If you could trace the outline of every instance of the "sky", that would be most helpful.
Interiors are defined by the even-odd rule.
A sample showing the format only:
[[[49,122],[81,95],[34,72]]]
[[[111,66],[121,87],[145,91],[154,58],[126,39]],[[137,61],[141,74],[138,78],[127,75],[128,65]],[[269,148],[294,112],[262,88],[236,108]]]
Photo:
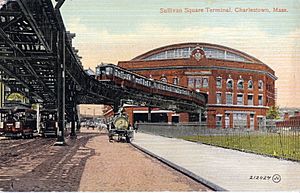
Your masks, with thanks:
[[[176,43],[191,42],[202,42],[219,44],[243,51],[259,59],[275,70],[275,74],[279,78],[276,82],[277,92],[277,104],[281,107],[300,107],[300,6],[300,0],[233,0],[229,1],[223,0],[150,0],[67,0],[61,9],[67,30],[77,34],[73,44],[79,50],[79,54],[83,57],[82,61],[85,68],[93,68],[102,62],[116,64],[120,61],[129,60],[145,52],[159,47]],[[238,8],[268,9],[270,12],[238,12]],[[167,8],[182,10],[182,13],[160,13]],[[191,9],[203,9],[203,12],[185,13],[186,8]],[[208,12],[214,9],[230,9],[232,12]],[[285,9],[287,12],[273,12],[273,8]]]

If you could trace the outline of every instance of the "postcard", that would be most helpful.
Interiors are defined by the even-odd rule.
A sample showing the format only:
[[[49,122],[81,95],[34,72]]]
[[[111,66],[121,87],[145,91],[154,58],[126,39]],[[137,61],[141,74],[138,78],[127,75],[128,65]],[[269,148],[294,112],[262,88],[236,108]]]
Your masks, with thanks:
[[[27,192],[83,192],[148,192],[232,191],[300,191],[300,185],[300,80],[300,65],[299,61],[300,45],[300,0],[263,1],[253,0],[185,0],[150,0],[0,0],[0,191]]]

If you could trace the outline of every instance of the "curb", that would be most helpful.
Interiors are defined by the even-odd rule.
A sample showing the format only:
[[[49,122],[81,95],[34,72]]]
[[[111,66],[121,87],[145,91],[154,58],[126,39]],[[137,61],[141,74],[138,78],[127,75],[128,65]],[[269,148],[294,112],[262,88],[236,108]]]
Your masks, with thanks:
[[[136,144],[132,143],[131,144],[132,146],[145,153],[156,159],[172,168],[189,177],[196,181],[201,183],[210,188],[214,191],[227,191],[227,190],[205,179],[184,168],[165,159],[143,148]]]

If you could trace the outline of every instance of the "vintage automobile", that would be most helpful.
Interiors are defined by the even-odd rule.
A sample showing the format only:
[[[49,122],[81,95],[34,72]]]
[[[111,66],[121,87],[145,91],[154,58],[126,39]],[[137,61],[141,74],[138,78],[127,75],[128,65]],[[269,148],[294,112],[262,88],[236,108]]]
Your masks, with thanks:
[[[124,140],[128,143],[130,143],[134,136],[134,131],[132,127],[131,127],[129,123],[128,116],[127,116],[123,114],[117,114],[115,116],[110,124],[110,126],[108,129],[108,133],[109,139],[110,141],[114,139],[114,136],[117,136],[118,141],[120,141]]]

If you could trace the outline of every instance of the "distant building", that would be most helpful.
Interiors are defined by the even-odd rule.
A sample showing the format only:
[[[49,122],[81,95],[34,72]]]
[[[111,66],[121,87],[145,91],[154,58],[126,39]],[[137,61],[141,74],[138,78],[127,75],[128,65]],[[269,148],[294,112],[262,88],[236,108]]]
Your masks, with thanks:
[[[197,91],[208,93],[207,124],[213,128],[217,127],[228,128],[247,127],[252,129],[264,126],[265,122],[266,113],[269,107],[275,105],[275,81],[277,78],[274,71],[268,66],[259,60],[247,54],[237,50],[220,45],[204,43],[181,43],[167,46],[155,49],[136,57],[129,61],[120,61],[118,65],[131,71],[136,72],[150,78],[166,82],[191,88]],[[195,114],[184,113],[176,114],[172,112],[155,109],[153,112],[153,122],[190,122],[199,121],[199,116]],[[147,116],[147,108],[139,108],[131,107],[126,110],[130,117],[132,122],[145,120]]]
[[[289,113],[285,113],[284,116],[283,120],[279,121],[276,122],[276,126],[279,127],[297,127],[295,128],[299,129],[300,123],[300,112],[295,110],[294,115],[290,116],[290,114]]]

